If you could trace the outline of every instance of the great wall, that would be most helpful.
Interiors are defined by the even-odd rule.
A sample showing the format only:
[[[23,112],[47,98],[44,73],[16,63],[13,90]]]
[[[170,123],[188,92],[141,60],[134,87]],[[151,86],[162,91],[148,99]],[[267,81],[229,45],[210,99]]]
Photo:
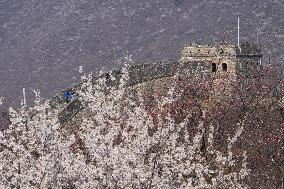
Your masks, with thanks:
[[[130,65],[128,68],[129,79],[126,84],[127,87],[136,90],[143,90],[144,86],[151,86],[154,91],[167,89],[177,74],[181,75],[185,77],[191,74],[197,73],[209,78],[215,77],[214,78],[230,77],[235,80],[239,74],[249,74],[249,71],[252,70],[261,68],[262,58],[261,48],[256,44],[244,43],[239,45],[233,44],[216,43],[216,44],[207,45],[189,44],[184,47],[181,53],[181,59],[177,62],[161,62],[149,64]],[[51,108],[61,109],[61,112],[59,118],[61,125],[68,123],[77,124],[73,120],[78,120],[84,109],[84,107],[81,102],[77,99],[70,102],[66,103],[63,95],[64,91],[72,91],[75,93],[80,89],[81,85],[80,83],[60,92],[49,101]],[[121,68],[101,75],[93,77],[93,81],[94,85],[99,78],[105,78],[107,87],[114,87],[118,86],[121,75],[122,77]],[[111,79],[110,75],[115,78],[115,80]]]

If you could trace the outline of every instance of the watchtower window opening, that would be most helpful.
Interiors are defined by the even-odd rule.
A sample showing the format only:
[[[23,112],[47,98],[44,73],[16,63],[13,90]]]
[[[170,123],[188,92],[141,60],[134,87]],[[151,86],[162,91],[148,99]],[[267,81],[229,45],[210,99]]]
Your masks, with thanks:
[[[212,63],[212,72],[216,72],[217,71],[217,67],[216,63]]]
[[[222,70],[226,72],[227,70],[227,64],[226,63],[222,63]]]

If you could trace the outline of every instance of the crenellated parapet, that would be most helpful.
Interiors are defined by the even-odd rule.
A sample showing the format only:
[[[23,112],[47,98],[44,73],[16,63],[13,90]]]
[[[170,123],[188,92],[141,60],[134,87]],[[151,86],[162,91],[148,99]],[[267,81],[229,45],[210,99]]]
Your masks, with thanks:
[[[217,43],[215,44],[208,45],[190,44],[184,47],[181,54],[180,62],[187,64],[192,64],[193,61],[203,61],[207,67],[206,72],[216,74],[216,76],[221,77],[225,75],[226,77],[231,76],[232,78],[236,78],[238,74],[244,73],[248,74],[249,70],[254,69],[258,69],[261,65],[262,54],[259,46],[255,44],[247,43],[243,43],[239,46],[235,44],[229,44]]]

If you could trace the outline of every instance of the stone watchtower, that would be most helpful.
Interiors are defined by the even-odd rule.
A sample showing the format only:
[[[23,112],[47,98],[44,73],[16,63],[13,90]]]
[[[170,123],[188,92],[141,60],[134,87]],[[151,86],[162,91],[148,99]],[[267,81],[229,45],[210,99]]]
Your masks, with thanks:
[[[220,44],[204,45],[192,44],[185,46],[181,53],[181,57],[180,62],[187,64],[191,64],[197,61],[201,61],[205,68],[204,71],[209,74],[213,74],[217,78],[224,76],[232,78],[236,78],[237,74],[244,74],[248,75],[252,70],[259,69],[261,66],[261,62],[262,56],[260,47],[254,44],[244,43],[239,46],[234,44]]]
[[[236,63],[237,69],[239,74],[244,74],[248,76],[250,75],[250,73],[261,68],[262,66],[262,56],[261,49],[258,45],[249,43],[244,43],[240,45],[240,48],[236,48],[236,58],[237,62]]]

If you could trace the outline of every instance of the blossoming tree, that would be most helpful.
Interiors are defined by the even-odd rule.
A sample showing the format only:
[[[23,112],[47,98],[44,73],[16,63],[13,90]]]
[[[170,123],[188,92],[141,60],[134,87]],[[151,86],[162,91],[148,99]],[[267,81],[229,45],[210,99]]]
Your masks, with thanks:
[[[161,92],[148,93],[151,89],[152,85],[141,84],[142,91],[126,86],[129,79],[128,70],[129,65],[127,63],[122,70],[122,76],[117,87],[113,88],[106,85],[106,80],[103,76],[94,82],[92,74],[87,75],[82,72],[82,85],[78,92],[79,99],[85,107],[81,112],[75,128],[70,131],[67,127],[60,125],[58,120],[59,110],[50,108],[48,103],[40,103],[39,93],[35,91],[36,97],[35,106],[28,109],[24,103],[18,112],[10,108],[10,119],[11,123],[8,128],[0,132],[0,187],[5,188],[114,188],[190,188],[194,189],[213,188],[250,188],[255,178],[253,159],[256,153],[251,145],[258,145],[262,147],[269,139],[258,142],[253,140],[252,132],[256,131],[254,127],[260,129],[258,136],[271,136],[271,140],[279,140],[280,135],[274,132],[280,130],[279,121],[275,121],[271,124],[272,132],[266,133],[262,132],[273,113],[278,111],[279,98],[273,98],[267,101],[272,85],[254,80],[249,82],[237,83],[245,80],[212,82],[206,78],[198,76],[186,78],[178,74],[172,77],[170,84]],[[274,154],[274,161],[280,163],[282,150],[275,147],[279,154]],[[266,113],[268,103],[270,109],[275,108],[270,113]],[[227,82],[231,82],[231,88],[227,88]],[[266,151],[262,150],[260,154],[265,155]],[[118,79],[110,75],[111,79]],[[260,86],[262,91],[258,92]]]

